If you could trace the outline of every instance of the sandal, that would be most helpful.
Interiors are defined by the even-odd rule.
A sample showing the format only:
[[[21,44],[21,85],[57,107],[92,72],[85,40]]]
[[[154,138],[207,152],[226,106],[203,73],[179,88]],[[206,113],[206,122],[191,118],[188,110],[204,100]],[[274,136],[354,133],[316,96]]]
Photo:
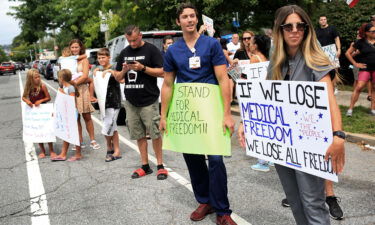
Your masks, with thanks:
[[[74,156],[70,158],[67,160],[70,162],[78,161],[82,159],[82,155],[81,157]]]
[[[90,143],[90,147],[95,150],[100,149],[100,145],[94,140],[93,139]]]
[[[153,172],[150,168],[147,172],[147,174],[142,168],[138,168],[140,169],[135,170],[132,175],[131,178],[134,179],[142,177],[152,173]]]
[[[165,169],[159,169],[157,173],[157,179],[159,180],[163,180],[167,179],[168,175],[168,171]]]
[[[105,158],[105,162],[109,162],[119,159],[123,158],[120,156],[107,155],[106,160]]]
[[[66,157],[57,156],[52,158],[51,157],[51,161],[55,162],[58,161],[66,161]]]
[[[368,101],[372,101],[372,96],[368,95],[367,98]]]
[[[80,145],[81,149],[85,148],[86,147],[84,142],[81,142]],[[74,146],[70,149],[73,151],[76,151],[76,145],[72,145]]]

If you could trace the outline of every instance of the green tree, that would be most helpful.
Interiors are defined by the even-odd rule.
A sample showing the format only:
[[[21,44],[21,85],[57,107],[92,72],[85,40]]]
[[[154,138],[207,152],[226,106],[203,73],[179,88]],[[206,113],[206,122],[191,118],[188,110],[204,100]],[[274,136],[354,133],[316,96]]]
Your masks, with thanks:
[[[9,59],[2,47],[0,45],[0,62],[8,61]]]

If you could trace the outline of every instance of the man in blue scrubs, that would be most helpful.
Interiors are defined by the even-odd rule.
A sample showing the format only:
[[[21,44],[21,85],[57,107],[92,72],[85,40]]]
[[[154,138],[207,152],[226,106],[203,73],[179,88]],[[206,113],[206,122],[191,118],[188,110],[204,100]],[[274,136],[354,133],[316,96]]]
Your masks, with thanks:
[[[196,8],[189,3],[182,3],[177,10],[177,17],[176,22],[181,28],[183,32],[183,37],[168,48],[164,60],[164,81],[162,89],[162,100],[160,130],[167,132],[166,129],[166,121],[168,108],[173,92],[173,87],[175,79],[177,78],[177,83],[206,83],[220,85],[222,95],[224,103],[224,120],[217,122],[223,125],[223,130],[228,128],[233,134],[234,124],[230,109],[230,92],[229,79],[226,70],[226,60],[220,45],[216,39],[207,36],[201,35],[197,32],[198,14]],[[216,224],[236,224],[230,217],[231,212],[227,195],[228,191],[227,186],[227,175],[222,156],[216,155],[208,155],[208,168],[205,159],[205,155],[191,154],[184,153],[183,155],[188,168],[195,197],[199,204],[198,208],[191,214],[190,218],[194,221],[198,221],[204,219],[206,215],[211,213],[216,212],[217,216]]]

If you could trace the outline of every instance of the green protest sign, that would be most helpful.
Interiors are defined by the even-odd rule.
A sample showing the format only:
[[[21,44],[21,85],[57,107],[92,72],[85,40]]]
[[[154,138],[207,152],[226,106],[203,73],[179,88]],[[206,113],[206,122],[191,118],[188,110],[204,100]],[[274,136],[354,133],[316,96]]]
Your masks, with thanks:
[[[222,124],[224,113],[221,91],[218,85],[199,83],[179,83],[174,85],[173,97],[169,107],[167,119],[167,134],[164,135],[163,142],[163,149],[185,153],[214,155],[231,155],[231,150],[230,135],[229,130],[224,135]]]

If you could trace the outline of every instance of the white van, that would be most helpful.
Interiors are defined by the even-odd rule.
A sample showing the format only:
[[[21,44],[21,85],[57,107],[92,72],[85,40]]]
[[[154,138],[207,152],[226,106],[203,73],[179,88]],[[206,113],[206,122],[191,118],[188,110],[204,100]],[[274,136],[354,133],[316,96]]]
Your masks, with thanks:
[[[162,49],[163,42],[163,38],[168,35],[172,36],[174,42],[178,40],[178,39],[182,37],[182,31],[173,30],[169,30],[167,31],[147,31],[145,32],[141,31],[143,41],[150,43],[154,45],[161,51]],[[125,35],[122,35],[110,40],[106,43],[106,47],[109,49],[111,58],[111,65],[115,65],[117,61],[117,58],[122,50],[129,45],[128,41],[126,40]],[[163,83],[163,78],[158,78],[157,81],[158,86],[160,91]],[[121,85],[122,92],[123,94],[123,91],[124,85]],[[159,98],[159,103],[161,100],[159,96]]]

